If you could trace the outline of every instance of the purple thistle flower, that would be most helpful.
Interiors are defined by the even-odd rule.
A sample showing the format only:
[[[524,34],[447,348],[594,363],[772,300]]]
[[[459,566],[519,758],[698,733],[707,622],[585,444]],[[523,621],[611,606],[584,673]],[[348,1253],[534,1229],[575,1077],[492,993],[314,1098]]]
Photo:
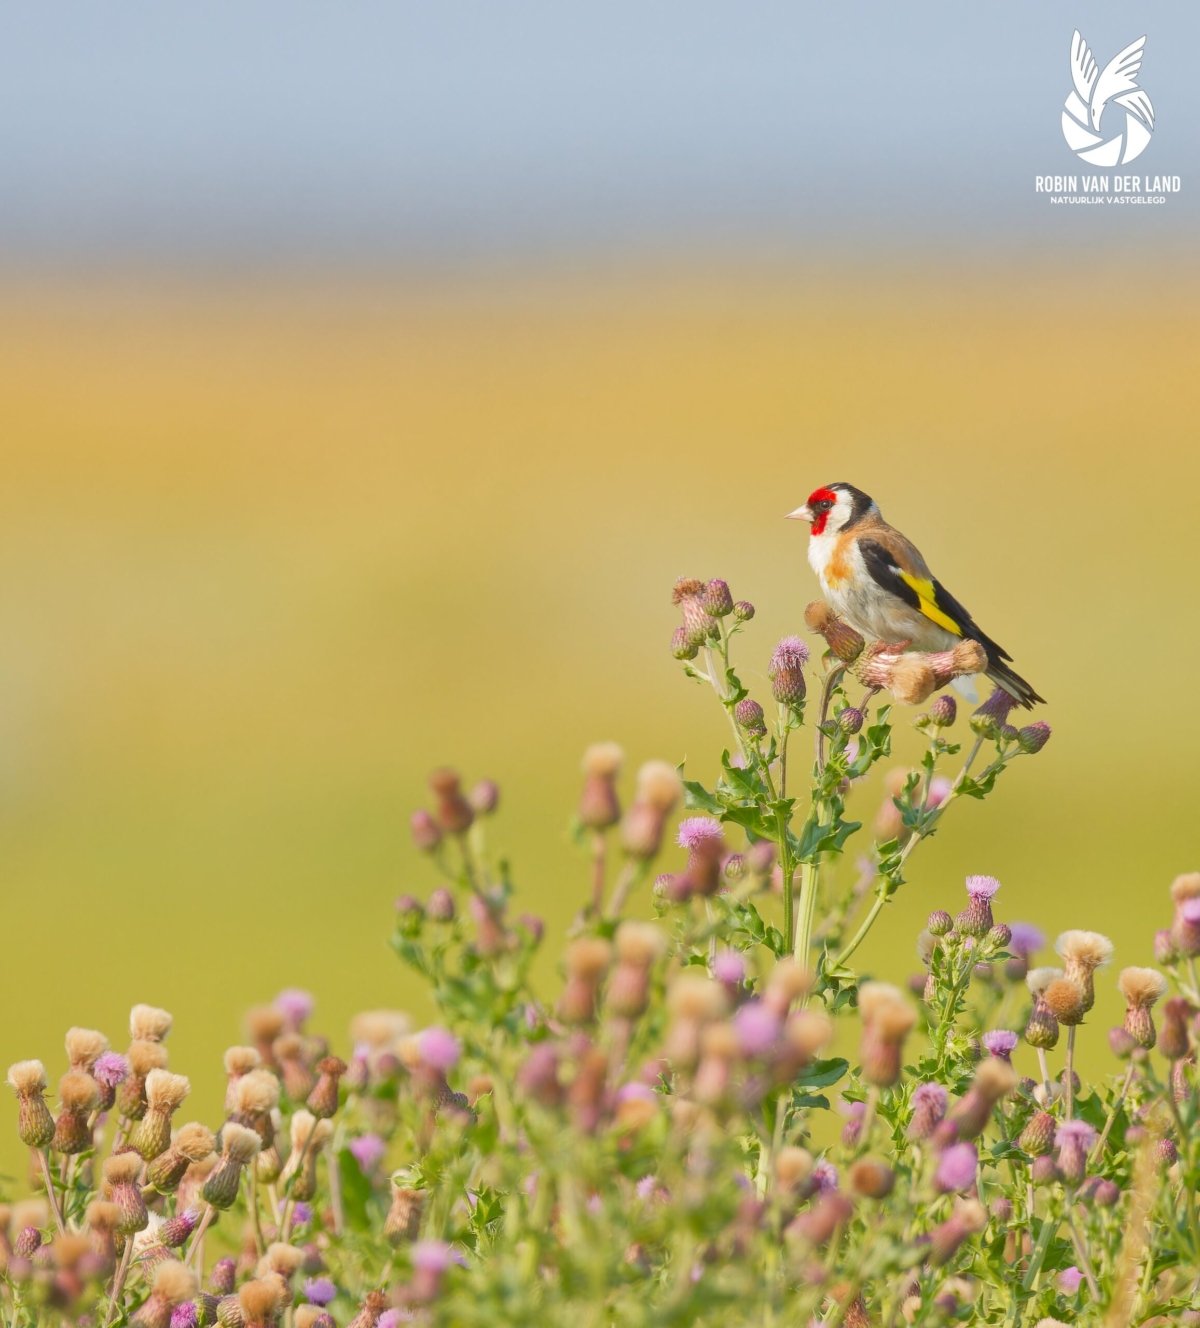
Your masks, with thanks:
[[[1082,1120],[1075,1119],[1060,1123],[1057,1127],[1055,1135],[1055,1144],[1060,1147],[1065,1143],[1079,1143],[1085,1148],[1090,1148],[1096,1137],[1096,1131],[1093,1126]]]
[[[293,1224],[297,1227],[306,1226],[312,1221],[313,1213],[312,1205],[302,1201],[297,1201],[294,1207],[293,1214]]]
[[[944,1150],[939,1160],[935,1178],[938,1188],[944,1193],[965,1191],[975,1183],[978,1160],[975,1144],[964,1142],[952,1145]]]
[[[723,844],[724,838],[721,824],[713,818],[705,816],[697,816],[684,819],[678,827],[677,842],[690,851],[706,843]]]
[[[839,1174],[836,1167],[826,1159],[822,1159],[812,1168],[811,1179],[815,1186],[817,1193],[822,1194],[837,1191],[839,1184]]]
[[[298,988],[286,988],[278,994],[273,1003],[274,1008],[291,1027],[298,1029],[310,1018],[315,1008],[315,999],[310,992]]]
[[[983,1044],[992,1055],[1004,1060],[1008,1061],[1019,1040],[1018,1035],[1008,1030],[993,1030],[984,1034],[982,1040]]]
[[[399,1328],[399,1325],[414,1322],[412,1311],[393,1308],[385,1311],[378,1319],[377,1328]]]
[[[114,1089],[126,1080],[130,1073],[130,1064],[124,1055],[111,1051],[106,1051],[97,1058],[91,1070],[92,1077],[105,1088]]]
[[[950,795],[953,787],[951,780],[944,776],[936,776],[931,779],[927,798],[925,804],[926,809],[931,810],[939,808],[946,802]]]
[[[748,1058],[765,1055],[773,1048],[779,1036],[781,1025],[779,1017],[761,1001],[751,1000],[740,1007],[733,1016],[733,1025],[742,1055]]]
[[[1064,1295],[1073,1296],[1077,1291],[1083,1279],[1083,1272],[1077,1267],[1073,1265],[1061,1270],[1056,1278],[1056,1284],[1059,1291]]]
[[[456,1065],[461,1055],[461,1045],[451,1032],[441,1026],[434,1026],[424,1030],[419,1036],[419,1054],[422,1061],[428,1068],[438,1071],[444,1074]]]
[[[323,1307],[332,1302],[338,1294],[338,1290],[333,1281],[328,1278],[321,1277],[308,1280],[304,1287],[304,1297],[311,1303]]]
[[[656,1195],[658,1187],[658,1178],[653,1172],[637,1180],[635,1188],[638,1197],[644,1201],[649,1201]]]
[[[966,878],[965,887],[972,902],[990,901],[1001,887],[1001,883],[996,878],[985,875],[971,875]]]
[[[413,1268],[423,1272],[439,1274],[446,1272],[456,1260],[450,1246],[444,1242],[433,1240],[423,1240],[415,1243],[411,1249],[411,1259]]]
[[[771,670],[803,668],[810,658],[809,648],[802,638],[792,635],[780,640],[772,654],[770,666]]]
[[[387,1144],[378,1134],[368,1133],[351,1140],[348,1147],[363,1173],[370,1173],[381,1163],[387,1151]]]
[[[1014,955],[1027,960],[1046,945],[1046,937],[1036,926],[1028,923],[1016,922],[1010,925],[1011,934],[1008,948]]]
[[[744,981],[746,974],[745,962],[741,952],[730,949],[724,949],[717,952],[712,961],[712,974],[716,980],[728,985],[737,986]]]
[[[189,1301],[181,1304],[174,1308],[171,1314],[169,1322],[169,1328],[196,1328],[199,1321],[198,1311],[194,1303]]]
[[[1184,921],[1192,925],[1200,924],[1200,897],[1184,900],[1179,906],[1179,912]]]

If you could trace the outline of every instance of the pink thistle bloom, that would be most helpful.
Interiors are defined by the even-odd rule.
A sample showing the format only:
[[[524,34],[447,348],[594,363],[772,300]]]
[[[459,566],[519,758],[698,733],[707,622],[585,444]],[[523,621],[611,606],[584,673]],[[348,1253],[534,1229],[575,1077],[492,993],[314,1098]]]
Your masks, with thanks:
[[[273,1003],[275,1009],[291,1027],[299,1028],[310,1018],[315,1008],[315,998],[307,991],[297,988],[287,988],[280,992]]]
[[[1179,906],[1179,912],[1184,921],[1192,925],[1200,924],[1200,897],[1184,900]]]
[[[97,1058],[91,1070],[92,1077],[105,1088],[114,1089],[128,1078],[131,1068],[126,1057],[116,1052],[106,1051]]]
[[[688,818],[681,822],[678,828],[677,843],[691,851],[706,843],[724,844],[723,830],[720,823],[712,817],[697,816]]]
[[[428,1068],[444,1073],[453,1068],[457,1063],[461,1054],[461,1047],[457,1039],[445,1028],[434,1026],[423,1031],[419,1037],[419,1052],[421,1059]]]
[[[1055,1144],[1061,1148],[1064,1144],[1081,1146],[1085,1151],[1090,1148],[1096,1137],[1096,1129],[1083,1120],[1077,1120],[1063,1121],[1056,1129],[1055,1138]]]
[[[821,1159],[814,1167],[811,1174],[811,1178],[815,1185],[818,1193],[824,1193],[836,1191],[839,1185],[839,1174],[835,1166],[826,1159]]]
[[[975,1144],[964,1142],[952,1145],[944,1150],[939,1160],[935,1178],[938,1188],[944,1193],[965,1191],[975,1183],[978,1160]]]
[[[1065,1295],[1070,1296],[1074,1295],[1083,1279],[1083,1272],[1077,1267],[1072,1265],[1060,1272],[1056,1278],[1056,1284],[1059,1291]]]
[[[993,1030],[984,1034],[982,1040],[983,1044],[992,1055],[1007,1061],[1018,1043],[1018,1034],[1007,1030]]]
[[[455,1261],[454,1253],[448,1244],[435,1240],[423,1240],[415,1243],[411,1248],[411,1259],[413,1267],[421,1271],[439,1274],[446,1272]]]
[[[724,949],[717,952],[712,961],[712,974],[716,980],[729,985],[739,985],[744,981],[746,974],[745,962],[741,953],[731,949]]]
[[[757,1057],[767,1054],[777,1042],[781,1028],[781,1022],[778,1016],[761,1001],[752,1000],[741,1006],[733,1015],[733,1025],[742,1055],[748,1057]]]
[[[1011,924],[1011,936],[1008,948],[1014,955],[1026,959],[1045,946],[1046,940],[1044,935],[1037,927],[1027,923],[1018,922]]]
[[[387,1151],[387,1144],[378,1134],[368,1133],[351,1140],[348,1147],[363,1172],[370,1173],[379,1165]]]
[[[935,809],[941,807],[949,798],[952,788],[952,781],[943,776],[935,776],[930,782],[929,793],[925,804],[928,809]]]
[[[808,662],[810,655],[809,648],[802,638],[793,635],[781,639],[776,646],[771,658],[770,668],[772,672],[788,669],[800,669]]]
[[[986,875],[971,875],[966,878],[966,890],[973,902],[990,901],[1001,887],[1001,883],[996,878]]]

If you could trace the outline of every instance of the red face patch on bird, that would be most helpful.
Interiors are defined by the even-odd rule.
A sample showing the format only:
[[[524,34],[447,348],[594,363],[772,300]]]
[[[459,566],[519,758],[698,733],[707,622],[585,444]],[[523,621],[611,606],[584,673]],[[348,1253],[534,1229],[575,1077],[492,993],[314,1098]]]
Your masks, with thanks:
[[[838,499],[838,495],[831,489],[823,487],[814,491],[809,497],[806,504],[812,514],[811,535],[820,536],[824,531],[830,513]]]

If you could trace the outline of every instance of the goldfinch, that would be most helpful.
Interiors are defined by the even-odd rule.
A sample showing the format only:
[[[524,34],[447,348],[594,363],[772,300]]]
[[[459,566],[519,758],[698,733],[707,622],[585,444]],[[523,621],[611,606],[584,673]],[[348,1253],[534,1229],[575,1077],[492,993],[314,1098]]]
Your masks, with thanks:
[[[1012,657],[980,629],[966,608],[935,579],[917,547],[884,520],[877,504],[869,495],[850,484],[836,483],[815,490],[804,505],[787,515],[791,519],[807,520],[811,525],[808,556],[828,605],[867,638],[892,643],[906,640],[914,651],[945,651],[964,638],[978,642],[986,652],[988,677],[1027,709],[1044,699],[1008,665]]]

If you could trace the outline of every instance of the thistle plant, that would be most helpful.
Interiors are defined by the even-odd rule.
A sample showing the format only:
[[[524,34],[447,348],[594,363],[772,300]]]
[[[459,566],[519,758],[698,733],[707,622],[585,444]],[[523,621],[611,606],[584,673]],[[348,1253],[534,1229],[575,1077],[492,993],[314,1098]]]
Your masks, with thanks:
[[[1045,748],[1046,725],[1012,726],[1009,698],[996,693],[966,717],[944,686],[980,663],[968,646],[930,657],[863,640],[821,605],[805,615],[812,638],[793,635],[760,653],[761,696],[748,695],[733,658],[756,615],[723,580],[677,584],[673,654],[724,710],[730,738],[713,779],[652,759],[627,774],[624,752],[605,742],[585,753],[575,824],[580,853],[574,924],[560,945],[559,980],[540,981],[547,928],[519,905],[516,878],[490,845],[500,790],[440,768],[410,828],[434,879],[396,899],[393,949],[427,988],[437,1015],[422,1027],[397,1010],[362,1011],[343,1036],[314,1032],[315,998],[296,987],[248,1010],[244,1033],[212,1067],[170,1065],[168,1012],[135,1006],[124,1053],[100,1030],[70,1029],[55,1092],[42,1060],[10,1067],[17,1134],[31,1152],[32,1194],[0,1203],[0,1317],[9,1328],[35,1325],[284,1328],[396,1328],[396,1324],[871,1325],[1191,1323],[1200,1290],[1200,1153],[1196,1081],[1200,875],[1179,876],[1163,904],[1162,926],[1115,976],[1126,1010],[1120,1027],[1098,1033],[1090,1016],[1116,946],[1080,925],[1055,940],[1060,965],[1039,962],[1051,947],[1033,924],[1008,918],[1000,881],[983,873],[948,883],[932,850],[912,858],[954,806],[988,798],[1008,766]],[[859,970],[863,941],[899,889],[919,890],[931,909],[905,986]],[[207,1073],[220,1089],[221,1119],[181,1121],[191,1084]],[[896,723],[914,728],[924,753],[912,767],[889,768]],[[1109,1071],[1085,1083],[1076,1056],[1082,1043]]]

